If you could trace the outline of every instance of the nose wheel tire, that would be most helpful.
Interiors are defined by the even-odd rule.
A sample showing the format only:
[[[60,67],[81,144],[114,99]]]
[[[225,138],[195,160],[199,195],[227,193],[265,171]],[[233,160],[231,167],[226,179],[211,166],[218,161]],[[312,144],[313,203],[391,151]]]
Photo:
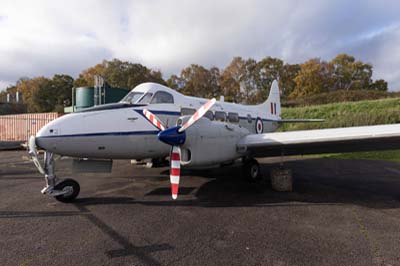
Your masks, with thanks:
[[[255,159],[251,159],[251,160],[246,161],[243,168],[244,170],[244,174],[247,180],[253,183],[257,183],[261,181],[262,177],[259,164],[258,163]]]
[[[59,190],[65,192],[65,193],[61,195],[55,196],[56,200],[60,201],[61,202],[70,202],[74,200],[78,195],[80,191],[80,187],[79,183],[72,179],[66,179],[58,183],[54,188],[55,190]]]

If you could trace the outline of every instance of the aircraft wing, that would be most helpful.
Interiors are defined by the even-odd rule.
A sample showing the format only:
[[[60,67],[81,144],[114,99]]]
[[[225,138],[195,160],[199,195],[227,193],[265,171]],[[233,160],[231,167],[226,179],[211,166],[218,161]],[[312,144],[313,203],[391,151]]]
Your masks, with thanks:
[[[390,125],[383,125],[326,129],[295,131],[247,135],[240,140],[238,144],[238,151],[247,153],[255,157],[262,157],[288,155],[317,154],[322,153],[330,153],[379,150],[400,149],[400,124],[394,124]]]

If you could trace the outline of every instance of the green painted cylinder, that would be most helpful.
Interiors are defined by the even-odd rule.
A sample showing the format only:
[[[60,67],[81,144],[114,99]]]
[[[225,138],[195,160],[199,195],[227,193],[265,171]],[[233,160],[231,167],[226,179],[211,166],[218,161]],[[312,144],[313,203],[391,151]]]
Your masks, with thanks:
[[[120,101],[123,97],[125,97],[128,92],[129,94],[129,90],[120,88],[107,88],[105,94],[105,103],[111,103]]]
[[[76,108],[80,109],[81,108],[85,108],[90,107],[94,105],[94,88],[92,87],[78,87],[80,88],[76,88],[75,92],[76,100]]]

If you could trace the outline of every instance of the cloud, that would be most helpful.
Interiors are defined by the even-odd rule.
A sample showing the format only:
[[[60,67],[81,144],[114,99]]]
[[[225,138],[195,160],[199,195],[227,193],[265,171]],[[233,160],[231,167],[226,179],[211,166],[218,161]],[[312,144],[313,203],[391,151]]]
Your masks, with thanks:
[[[160,69],[166,76],[178,72],[184,67],[192,63],[222,67],[226,66],[233,56],[251,57],[258,59],[267,56],[279,57],[290,63],[301,62],[313,57],[320,57],[327,60],[342,52],[351,53],[361,60],[374,64],[374,78],[383,78],[388,80],[391,89],[400,89],[400,40],[398,11],[400,7],[399,1],[324,1],[310,0],[301,2],[288,0],[274,1],[250,0],[244,1],[212,0],[194,1],[161,0],[113,1],[80,1],[72,0],[65,4],[55,1],[14,1],[3,0],[0,5],[0,86],[6,83],[12,83],[22,76],[51,76],[57,73],[66,73],[76,77],[80,71],[106,59],[118,58],[142,63],[153,68]]]

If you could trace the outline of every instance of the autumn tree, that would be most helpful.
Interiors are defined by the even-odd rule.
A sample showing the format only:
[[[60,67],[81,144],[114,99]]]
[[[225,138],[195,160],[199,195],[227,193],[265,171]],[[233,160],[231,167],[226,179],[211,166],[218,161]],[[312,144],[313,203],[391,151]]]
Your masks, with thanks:
[[[131,89],[140,84],[144,82],[156,82],[161,84],[165,84],[167,83],[163,80],[161,72],[150,69],[142,65],[137,63],[133,63],[116,59],[109,61],[105,60],[101,63],[82,71],[78,78],[74,84],[76,87],[85,86],[94,86],[94,75],[101,75],[110,86],[115,87]]]
[[[220,76],[219,69],[215,67],[208,69],[200,65],[192,64],[182,70],[180,76],[173,75],[168,79],[167,83],[170,87],[175,89],[179,91],[184,94],[207,98],[218,97],[221,93],[220,89],[219,80]]]
[[[240,57],[235,57],[230,63],[223,71],[220,77],[220,84],[222,88],[222,91],[227,101],[236,102],[242,102],[242,96],[240,90],[240,83],[242,79],[243,73],[242,69],[244,64],[244,60]]]
[[[220,82],[222,89],[227,100],[240,103],[253,103],[257,102],[257,97],[258,91],[257,82],[259,82],[259,78],[257,75],[257,62],[253,59],[249,59],[245,60],[240,57],[235,57],[231,62],[224,70],[221,75]]]
[[[16,84],[16,91],[17,91],[21,92],[23,97],[23,101],[27,106],[27,111],[30,112],[40,112],[41,109],[35,101],[34,96],[41,87],[46,85],[49,81],[49,79],[44,77],[34,77],[36,78],[28,79],[26,78],[18,80]]]
[[[295,77],[299,74],[300,70],[300,65],[298,64],[284,64],[280,73],[279,82],[279,86],[282,96],[286,98],[293,92],[296,86]]]
[[[330,76],[329,73],[330,69],[329,65],[325,62],[321,62],[320,59],[312,59],[300,65],[300,71],[294,80],[296,85],[293,91],[290,95],[291,98],[305,96],[309,95],[316,94],[327,91],[329,87],[329,80]]]

